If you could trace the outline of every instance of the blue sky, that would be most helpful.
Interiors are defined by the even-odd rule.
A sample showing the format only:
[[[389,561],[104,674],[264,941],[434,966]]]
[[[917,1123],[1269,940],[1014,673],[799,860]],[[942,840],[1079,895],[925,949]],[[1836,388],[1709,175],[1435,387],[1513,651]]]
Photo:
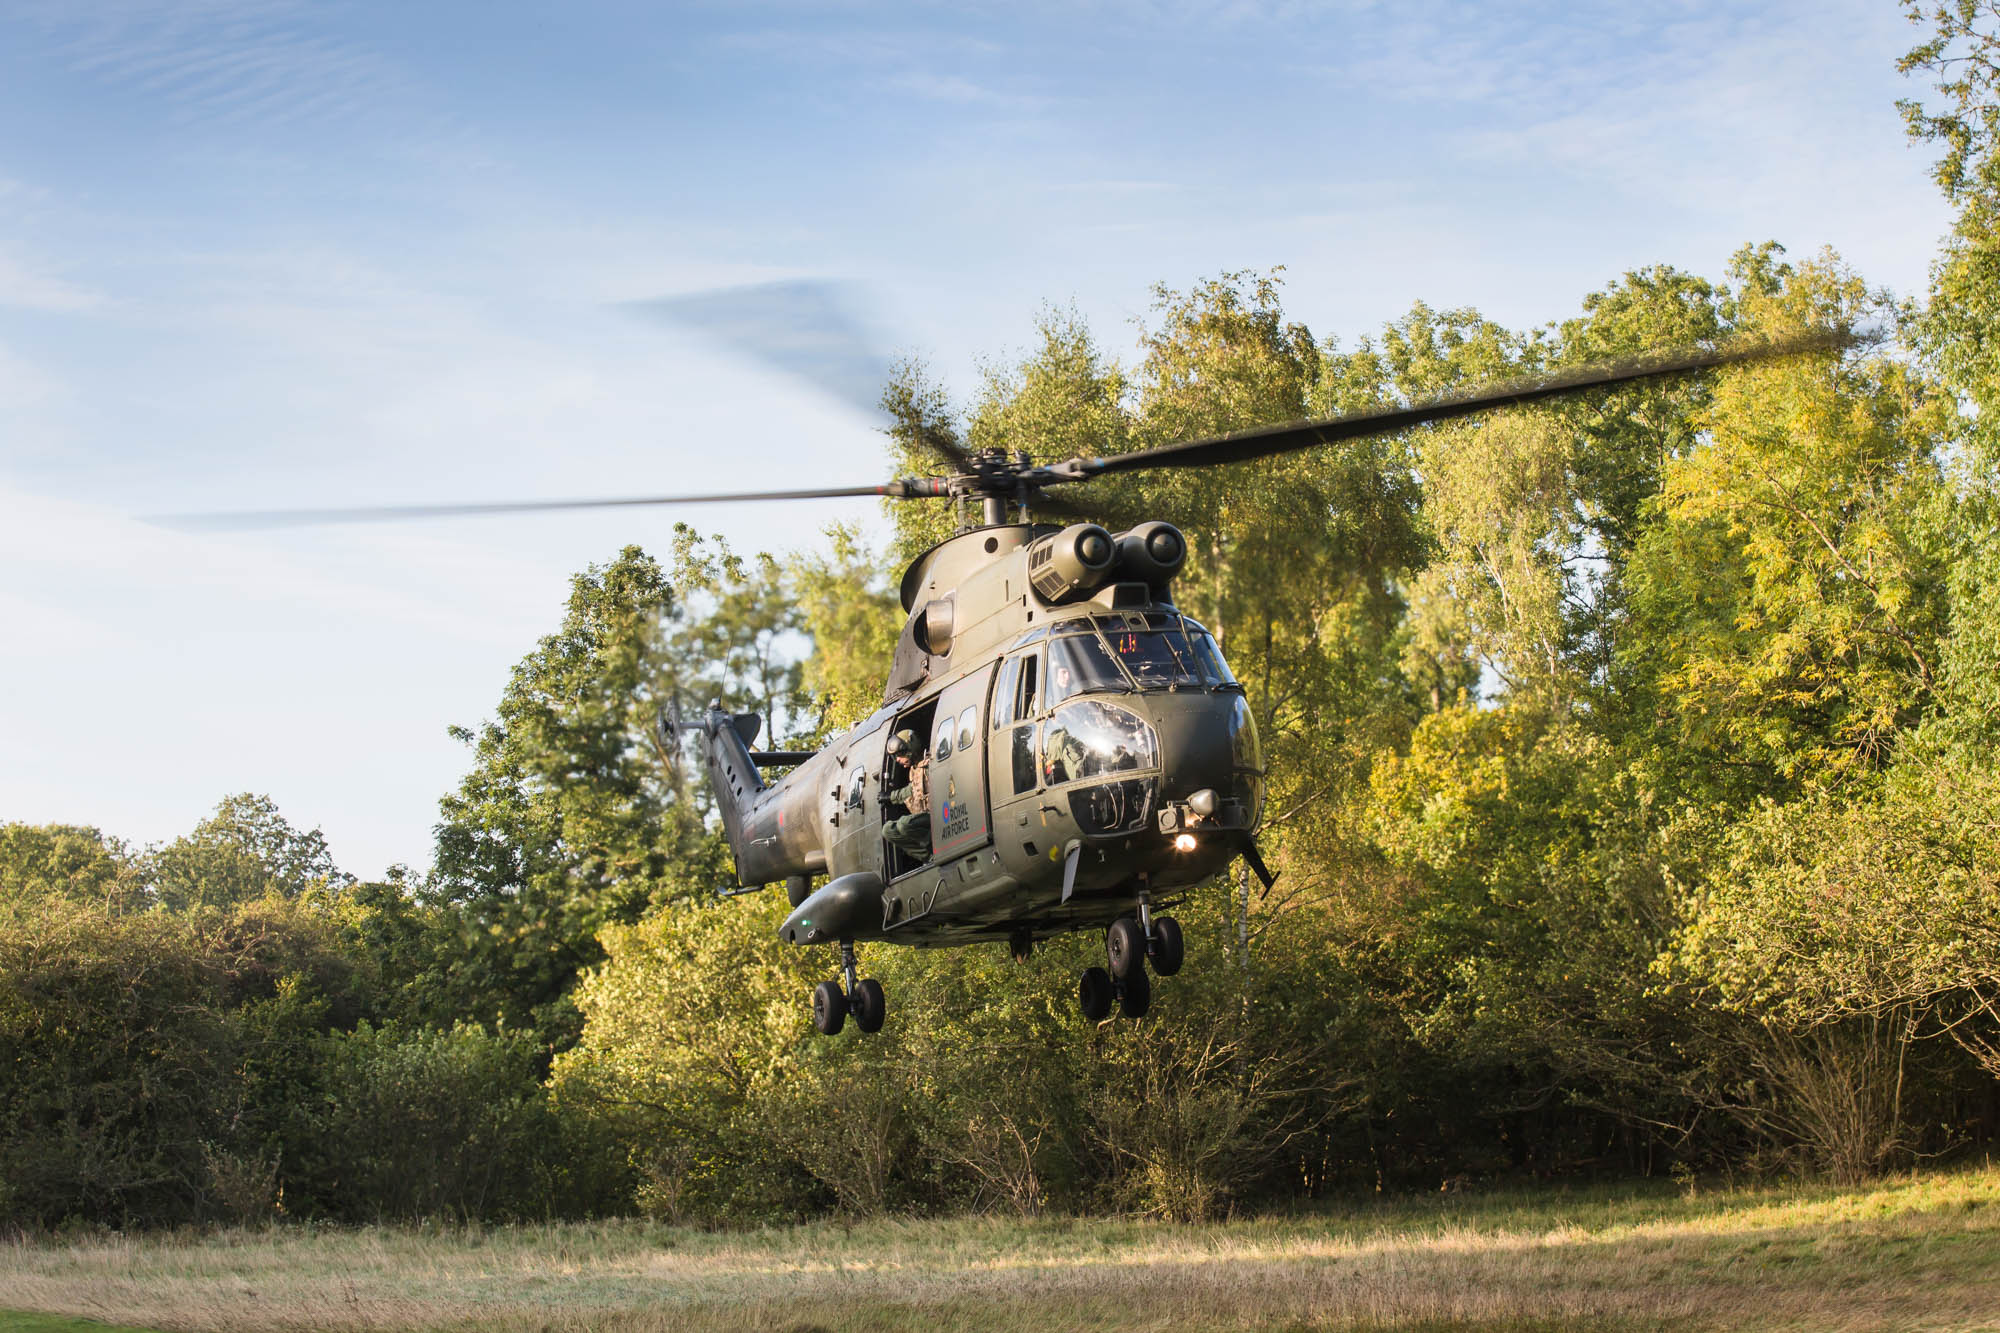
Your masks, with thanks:
[[[1737,245],[1771,237],[1801,254],[1832,244],[1872,282],[1917,295],[1947,216],[1891,105],[1910,90],[1893,66],[1915,37],[1892,0],[1622,5],[1469,4],[324,4],[269,0],[0,0],[0,817],[92,823],[142,841],[173,836],[231,790],[266,790],[360,874],[427,858],[435,805],[466,759],[444,728],[487,715],[513,661],[556,622],[567,574],[633,540],[659,549],[675,516],[750,548],[807,545],[834,519],[877,520],[863,502],[199,536],[144,525],[134,515],[175,510],[868,483],[884,466],[870,418],[699,340],[635,319],[620,303],[747,282],[826,276],[856,284],[888,350],[925,355],[963,394],[983,361],[1023,347],[1043,302],[1075,304],[1114,353],[1127,354],[1150,286],[1283,263],[1292,314],[1348,341],[1424,299],[1524,325],[1557,318],[1626,268],[1666,261],[1716,277]]]

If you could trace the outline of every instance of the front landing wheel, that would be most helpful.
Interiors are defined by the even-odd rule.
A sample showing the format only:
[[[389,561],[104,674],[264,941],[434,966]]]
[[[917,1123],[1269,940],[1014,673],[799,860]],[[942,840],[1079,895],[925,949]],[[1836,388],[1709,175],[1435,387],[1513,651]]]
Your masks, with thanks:
[[[1108,961],[1112,975],[1123,982],[1136,972],[1143,972],[1147,947],[1146,938],[1136,919],[1122,916],[1109,927],[1106,938]]]
[[[859,981],[848,1003],[859,1028],[864,1033],[872,1034],[881,1031],[886,1015],[886,1000],[883,988],[879,982],[871,977]]]
[[[1144,1017],[1149,1010],[1152,996],[1150,979],[1144,968],[1135,968],[1133,972],[1119,983],[1119,997],[1121,1012],[1125,1017],[1135,1019]]]
[[[1101,1021],[1109,1016],[1116,997],[1115,987],[1109,974],[1105,969],[1093,966],[1083,970],[1078,984],[1078,1004],[1084,1017],[1093,1022]]]
[[[1163,977],[1175,975],[1182,968],[1184,961],[1184,941],[1180,926],[1173,916],[1162,915],[1153,918],[1153,932],[1148,951],[1153,971]]]
[[[812,1004],[814,1026],[823,1035],[836,1035],[842,1030],[849,1008],[847,999],[838,982],[829,980],[820,983],[814,990]]]

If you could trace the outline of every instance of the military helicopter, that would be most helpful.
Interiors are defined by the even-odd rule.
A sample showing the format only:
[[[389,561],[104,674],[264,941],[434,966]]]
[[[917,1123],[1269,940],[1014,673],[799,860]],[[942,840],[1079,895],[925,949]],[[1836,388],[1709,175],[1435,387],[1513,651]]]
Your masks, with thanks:
[[[1169,909],[1240,857],[1267,888],[1275,881],[1256,843],[1265,794],[1266,765],[1250,708],[1213,635],[1176,605],[1172,588],[1189,555],[1180,530],[1160,519],[1112,533],[1055,490],[1098,477],[1144,470],[1224,466],[1726,364],[1839,349],[1854,340],[1837,331],[1605,363],[1402,408],[1252,429],[1122,454],[1038,464],[1026,455],[967,451],[947,439],[926,441],[950,471],[857,487],[601,499],[207,515],[227,526],[503,513],[598,507],[863,497],[954,502],[959,530],[912,561],[899,585],[905,619],[878,710],[814,752],[755,750],[760,719],[711,705],[696,720],[662,719],[664,730],[697,739],[735,863],[738,893],[784,884],[792,910],[778,931],[789,944],[837,946],[840,972],[812,992],[812,1020],[820,1033],[838,1034],[850,1016],[865,1034],[881,1030],[888,1007],[879,981],[859,976],[858,944],[943,947],[1001,940],[1022,960],[1041,939],[1076,930],[1103,930],[1106,964],[1082,969],[1075,998],[1084,1019],[1144,1016],[1152,1001],[1151,974],[1170,978],[1182,968],[1186,942]]]

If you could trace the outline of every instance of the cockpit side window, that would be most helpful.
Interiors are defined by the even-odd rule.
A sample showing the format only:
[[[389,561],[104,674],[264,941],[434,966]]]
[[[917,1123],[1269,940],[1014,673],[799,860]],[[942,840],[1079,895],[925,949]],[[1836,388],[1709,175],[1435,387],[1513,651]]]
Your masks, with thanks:
[[[1046,693],[1047,706],[1053,707],[1075,694],[1094,691],[1130,692],[1131,687],[1127,678],[1107,651],[1102,640],[1094,633],[1059,637],[1052,640],[1049,651],[1049,670]]]
[[[1026,654],[1019,659],[1020,665],[1013,714],[1016,719],[1026,719],[1035,716],[1038,711],[1038,671],[1041,661],[1041,655],[1038,651]]]
[[[994,689],[991,724],[992,729],[997,731],[1014,720],[1014,708],[1017,676],[1023,659],[1017,656],[1006,659],[1003,663]]]

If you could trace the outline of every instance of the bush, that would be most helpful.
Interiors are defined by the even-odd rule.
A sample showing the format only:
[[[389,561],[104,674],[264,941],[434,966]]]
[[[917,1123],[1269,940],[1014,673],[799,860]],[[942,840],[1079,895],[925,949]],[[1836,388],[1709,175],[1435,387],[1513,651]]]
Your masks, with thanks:
[[[223,970],[187,922],[157,914],[112,915],[99,906],[48,900],[35,909],[0,917],[0,1173],[7,1183],[6,1212],[15,1222],[46,1226],[73,1220],[112,1225],[185,1222],[207,1216],[210,1167],[204,1147],[226,1136],[235,1041],[222,1006]]]
[[[537,1077],[543,1053],[525,1034],[491,1034],[465,1023],[444,1032],[363,1025],[351,1033],[331,1035],[322,1043],[325,1110],[316,1127],[326,1170],[335,1183],[328,1202],[340,1215],[357,1220],[452,1218],[501,1220],[582,1216],[619,1206],[625,1194],[619,1173],[610,1167],[612,1147],[591,1122],[578,1115],[559,1115]]]

